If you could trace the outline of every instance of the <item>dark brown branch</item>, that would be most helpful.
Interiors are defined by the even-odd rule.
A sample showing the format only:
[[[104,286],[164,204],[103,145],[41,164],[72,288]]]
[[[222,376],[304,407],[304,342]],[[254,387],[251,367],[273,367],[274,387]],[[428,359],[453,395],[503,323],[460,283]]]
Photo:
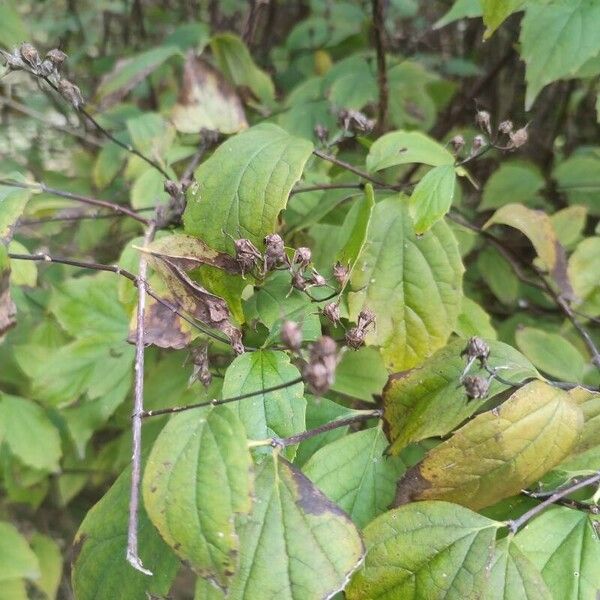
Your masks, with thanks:
[[[322,159],[332,163],[355,174],[364,179],[381,187],[389,189],[401,189],[405,186],[395,186],[389,185],[382,181],[355,167],[349,163],[343,161],[332,155],[326,153],[318,149],[313,150],[313,154]]]
[[[374,42],[377,59],[378,83],[379,94],[377,124],[377,129],[380,134],[385,131],[388,108],[388,83],[385,52],[385,32],[384,9],[384,4],[383,0],[372,0],[372,7],[374,38]]]
[[[539,504],[528,511],[519,518],[506,522],[512,533],[516,533],[522,526],[547,508],[563,498],[577,491],[586,487],[600,482],[600,472],[581,480],[554,493]]]
[[[567,498],[562,498],[555,501],[556,504],[577,510],[589,512],[593,514],[600,514],[600,506],[593,504]],[[550,497],[559,490],[556,490],[548,492],[533,492],[529,490],[522,490],[521,494],[527,497],[539,500]]]
[[[35,183],[23,182],[14,180],[0,179],[0,185],[24,189],[36,189],[53,195],[85,204],[105,208],[117,213],[128,216],[144,224],[148,224],[149,221],[134,210],[125,206],[99,199],[54,188],[48,186],[43,183]]]
[[[276,391],[287,388],[302,382],[302,377],[298,378],[273,386],[246,393],[236,396],[219,400],[215,399],[209,401],[186,405],[154,410],[146,411],[142,414],[143,418],[169,414],[173,414],[193,409],[209,406],[214,406],[221,405],[238,401],[259,395]]]

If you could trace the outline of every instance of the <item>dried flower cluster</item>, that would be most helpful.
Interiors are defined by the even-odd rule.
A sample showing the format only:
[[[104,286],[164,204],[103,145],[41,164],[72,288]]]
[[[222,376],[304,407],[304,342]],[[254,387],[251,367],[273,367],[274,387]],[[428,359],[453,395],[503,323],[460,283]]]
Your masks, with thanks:
[[[311,345],[309,359],[303,369],[303,378],[311,393],[321,396],[327,392],[335,380],[335,372],[339,359],[336,343],[333,339],[327,336],[322,336]]]

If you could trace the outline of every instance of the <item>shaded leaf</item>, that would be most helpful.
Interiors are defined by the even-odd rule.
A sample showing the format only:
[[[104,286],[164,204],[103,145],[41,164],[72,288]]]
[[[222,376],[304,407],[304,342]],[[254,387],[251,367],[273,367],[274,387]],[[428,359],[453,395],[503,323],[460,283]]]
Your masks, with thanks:
[[[19,578],[36,579],[40,576],[39,564],[36,556],[29,546],[26,540],[11,523],[0,521],[0,587],[3,587],[5,581]]]
[[[443,165],[432,169],[421,179],[414,189],[409,200],[409,210],[414,223],[415,234],[420,235],[429,230],[433,224],[442,218],[449,210],[453,200],[456,178],[454,165]]]
[[[483,11],[483,19],[487,29],[484,37],[489,37],[511,14],[521,9],[527,0],[481,0]]]
[[[576,297],[576,303],[582,311],[593,316],[600,314],[600,283],[597,273],[597,265],[600,264],[600,237],[594,236],[585,239],[579,244],[569,259],[568,266],[568,274],[573,286],[573,290]]]
[[[360,564],[364,551],[360,535],[348,516],[327,498],[294,466],[282,458],[266,457],[257,468],[254,510],[249,517],[241,519],[240,534],[240,565],[231,585],[230,596],[239,600],[304,600],[330,597],[345,586],[348,577]]]
[[[574,154],[567,159],[559,163],[553,171],[552,176],[558,183],[557,190],[565,193],[570,204],[578,204],[586,206],[591,215],[600,216],[600,158],[595,154]]]
[[[381,393],[388,377],[381,355],[374,348],[363,347],[357,351],[344,353],[336,369],[335,380],[331,389],[340,393],[369,402],[374,401],[373,396]]]
[[[427,598],[445,598],[449,600],[484,597],[490,559],[493,554],[496,531],[502,524],[486,518],[460,506],[443,502],[421,502],[387,512],[376,519],[366,527],[364,531],[367,553],[364,565],[354,576],[346,592],[348,600],[393,600],[397,599],[416,600]]]
[[[16,225],[24,210],[31,195],[31,190],[19,189],[13,187],[0,185],[0,244],[7,244],[12,238],[13,232]]]
[[[462,294],[461,284],[463,268],[454,236],[446,224],[440,221],[428,232],[420,238],[416,237],[407,207],[399,195],[378,202],[373,211],[366,242],[351,279],[351,291],[348,298],[351,317],[355,317],[365,305],[377,315],[377,329],[367,336],[367,343],[380,346],[387,368],[398,369],[413,367],[446,343],[448,337],[456,325]]]
[[[48,600],[55,600],[58,588],[60,584],[63,568],[63,563],[60,548],[56,542],[51,538],[39,533],[35,533],[31,540],[31,546],[37,557],[40,567],[40,578],[35,581],[35,586],[47,596]]]
[[[522,489],[534,483],[569,454],[577,442],[583,426],[582,410],[572,401],[567,393],[540,381],[534,381],[519,389],[499,408],[480,414],[461,428],[448,440],[432,449],[418,466],[411,468],[397,486],[396,505],[419,499],[436,499],[456,502],[474,509],[482,508],[517,493]]]
[[[16,324],[16,307],[12,299],[10,291],[10,262],[6,247],[0,244],[0,339],[11,328]]]
[[[179,568],[179,561],[160,537],[150,521],[143,506],[139,506],[138,527],[138,541],[140,556],[144,567],[153,572],[152,578],[133,569],[126,559],[128,511],[130,480],[130,469],[127,469],[93,508],[88,512],[77,533],[73,546],[73,557],[71,579],[74,595],[79,600],[113,600],[118,597],[130,600],[146,600],[148,593],[166,596]]]
[[[389,451],[393,454],[397,454],[410,443],[432,437],[445,435],[477,411],[485,401],[469,400],[460,380],[467,360],[459,355],[466,346],[466,340],[455,340],[437,352],[418,368],[391,375],[383,394],[386,432],[391,443]],[[502,378],[515,383],[537,376],[537,372],[525,357],[508,345],[498,341],[486,340],[490,349],[488,363],[491,368],[501,367]],[[492,397],[508,387],[495,380],[490,385],[488,397]],[[469,373],[487,375],[474,365]]]
[[[224,587],[235,570],[238,540],[234,526],[235,514],[248,514],[252,507],[251,457],[248,449],[243,425],[228,407],[209,407],[195,414],[193,418],[184,413],[174,416],[162,430],[154,444],[146,465],[142,489],[145,507],[151,520],[167,543],[202,576],[213,578]]]
[[[203,59],[195,57],[193,53],[188,53],[184,67],[182,83],[177,104],[173,107],[172,118],[174,124],[178,131],[185,133],[197,133],[205,129],[213,131],[219,131],[226,134],[236,133],[248,127],[243,106],[237,92],[225,78],[213,67]]]
[[[456,0],[448,11],[435,23],[434,28],[437,29],[445,26],[460,19],[478,17],[482,15],[482,6],[480,0]]]
[[[584,230],[587,218],[587,207],[579,205],[573,205],[560,210],[550,216],[553,226],[559,241],[564,247],[569,248],[579,241]],[[571,278],[570,272],[569,277]]]
[[[497,339],[497,334],[492,324],[490,315],[477,303],[470,298],[466,296],[462,300],[462,309],[458,319],[455,331],[460,337],[467,338],[475,336],[492,339]]]

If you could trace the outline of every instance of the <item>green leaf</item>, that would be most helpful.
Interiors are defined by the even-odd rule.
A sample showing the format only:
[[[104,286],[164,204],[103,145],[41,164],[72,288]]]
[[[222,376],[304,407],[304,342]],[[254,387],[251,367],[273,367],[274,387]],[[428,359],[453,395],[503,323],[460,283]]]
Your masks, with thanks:
[[[197,413],[191,419],[189,414],[180,414],[171,419],[158,436],[147,461],[142,488],[145,507],[151,520],[167,543],[202,576],[213,578],[222,586],[226,586],[228,579],[235,570],[238,541],[234,526],[235,514],[248,514],[252,507],[251,461],[243,425],[228,407],[209,407]]]
[[[397,600],[419,600],[427,598],[443,598],[450,600],[484,597],[489,560],[494,548],[496,531],[502,524],[481,516],[462,507],[444,502],[421,502],[387,512],[368,525],[364,531],[367,553],[364,565],[354,576],[346,593],[347,600]]]
[[[496,209],[510,203],[533,204],[538,204],[540,200],[538,194],[545,184],[543,176],[537,167],[529,162],[516,160],[504,163],[492,174],[485,184],[481,202],[478,207],[480,211]]]
[[[451,23],[464,18],[470,18],[482,16],[482,6],[480,0],[456,0],[446,14],[435,23],[434,28],[437,29],[441,28]]]
[[[511,265],[495,247],[487,246],[481,251],[477,259],[477,266],[483,280],[487,285],[497,299],[504,304],[511,306],[516,305],[519,295],[520,287],[520,283]]]
[[[552,595],[544,582],[540,573],[528,558],[524,556],[512,539],[504,538],[497,543],[494,556],[490,570],[488,591],[486,595],[486,600],[504,600],[508,599],[531,600],[552,600]]]
[[[235,403],[234,407],[244,425],[249,439],[262,440],[272,437],[288,437],[305,430],[305,420],[306,402],[303,396],[303,382],[275,391],[259,394]],[[298,369],[290,363],[289,357],[284,352],[259,350],[255,352],[241,354],[228,366],[224,379],[222,393],[224,398],[240,395],[285,383],[301,377]],[[294,448],[287,448],[287,456],[293,456]]]
[[[163,596],[167,594],[180,565],[179,561],[162,540],[150,521],[143,506],[139,506],[138,525],[138,544],[142,564],[154,574],[150,577],[132,568],[126,560],[128,512],[131,470],[127,469],[116,481],[109,490],[87,514],[78,531],[74,541],[71,580],[74,594],[78,600],[113,600],[118,597],[130,600],[147,600],[147,593]]]
[[[600,586],[600,571],[597,567],[600,560],[600,548],[597,531],[597,518],[582,512],[561,507],[552,507],[532,521],[517,534],[515,542],[523,553],[540,571],[555,600],[587,600],[595,597]]]
[[[565,193],[570,204],[578,204],[586,206],[592,215],[600,216],[600,157],[596,153],[592,154],[576,154],[559,163],[552,173],[553,178],[557,181],[557,191]]]
[[[430,229],[432,225],[442,218],[448,211],[453,202],[456,178],[454,165],[443,165],[432,169],[418,182],[409,199],[409,210],[414,223],[414,228],[417,235],[423,234]]]
[[[37,266],[34,261],[20,260],[11,260],[10,283],[13,285],[35,287],[37,282]],[[28,254],[29,252],[27,248],[15,240],[12,240],[8,246],[9,253]]]
[[[551,220],[559,241],[565,248],[570,248],[576,244],[581,238],[587,219],[587,207],[579,205],[573,205],[560,210],[551,215]]]
[[[169,199],[169,195],[164,190],[164,177],[160,172],[153,168],[149,168],[136,178],[130,190],[130,198],[131,206],[137,210],[145,208],[152,208],[158,205],[166,205]]]
[[[126,120],[127,128],[134,146],[137,150],[147,155],[155,157],[164,157],[171,145],[175,135],[174,127],[164,118],[159,113],[147,112]],[[153,168],[149,169],[158,172]],[[164,176],[160,174],[164,181]]]
[[[597,266],[600,260],[600,237],[594,236],[586,239],[581,242],[570,257],[568,263],[568,274],[571,281],[576,298],[576,305],[578,305],[581,311],[594,316],[600,314],[600,282],[597,276]]]
[[[570,398],[581,407],[584,417],[584,424],[581,436],[573,450],[573,454],[579,454],[595,447],[600,446],[600,393],[591,391],[585,388],[578,387],[569,391]]]
[[[116,177],[122,169],[128,156],[127,151],[115,144],[109,142],[103,146],[96,158],[92,173],[93,182],[96,187],[103,189],[109,185]]]
[[[454,165],[454,158],[450,152],[440,144],[424,134],[420,132],[396,131],[383,135],[372,144],[367,157],[366,164],[369,171],[376,171],[393,166],[412,163],[421,163],[433,166]]]
[[[40,575],[39,564],[36,556],[29,546],[25,539],[11,523],[0,521],[0,587],[8,580],[20,578],[37,579]]]
[[[455,331],[460,337],[467,338],[473,336],[479,336],[485,338],[494,339],[498,338],[496,332],[492,324],[490,315],[477,303],[471,299],[465,296],[462,301],[462,310],[459,316]]]
[[[247,86],[258,99],[262,103],[268,106],[273,105],[275,92],[274,86],[269,75],[255,64],[244,42],[236,35],[229,33],[224,33],[213,36],[211,40],[210,47],[220,70],[231,83],[236,86]]]
[[[304,472],[325,495],[347,512],[354,522],[361,528],[367,525],[373,518],[386,511],[393,499],[396,480],[406,471],[406,466],[400,458],[383,456],[388,443],[380,427],[372,427],[366,430],[351,434],[323,447],[314,454],[304,467]]]
[[[384,416],[391,445],[389,452],[397,454],[410,443],[432,437],[445,435],[475,412],[485,401],[469,400],[464,389],[459,383],[467,360],[460,355],[466,344],[466,340],[455,340],[437,352],[418,368],[392,375],[383,393],[384,405]],[[499,341],[487,340],[490,350],[488,363],[491,368],[501,368],[502,378],[516,383],[537,375],[536,371],[526,358],[510,346]],[[508,388],[494,379],[490,385],[488,397],[492,397]],[[488,375],[474,366],[469,373]]]
[[[29,600],[26,583],[23,579],[12,579],[3,581],[0,587],[0,600]]]
[[[521,26],[521,54],[526,63],[526,79],[527,83],[526,110],[530,109],[538,93],[544,86],[553,81],[571,76],[589,59],[600,53],[600,39],[596,32],[600,21],[600,5],[593,0],[571,0],[567,2],[556,0],[550,2],[528,4],[526,13]]]
[[[254,127],[227,140],[195,173],[199,186],[191,186],[188,196],[188,203],[183,217],[186,233],[196,236],[216,250],[232,252],[233,242],[223,235],[223,230],[235,238],[245,237],[261,248],[264,236],[274,230],[278,214],[285,206],[292,187],[299,179],[305,164],[312,151],[312,144],[305,140],[291,136],[274,124],[262,124]]]
[[[233,580],[229,595],[237,600],[296,600],[312,598],[331,598],[335,592],[343,589],[349,576],[359,566],[364,551],[360,535],[347,515],[327,498],[299,471],[284,459],[266,457],[257,469],[254,509],[250,516],[241,520],[240,535],[240,567]]]
[[[11,48],[30,38],[28,29],[16,8],[14,0],[8,0],[0,5],[0,21],[3,25],[0,29],[0,44],[7,48]]]
[[[13,231],[27,204],[31,196],[31,191],[0,185],[0,244],[6,244],[12,239]]]
[[[516,331],[516,341],[519,348],[532,362],[541,371],[551,376],[564,381],[581,382],[585,367],[585,361],[582,355],[564,336],[529,327],[525,327]]]
[[[387,373],[380,354],[374,348],[363,347],[357,351],[344,353],[335,373],[335,380],[331,389],[340,393],[369,402],[373,402],[373,395],[380,394],[387,380]]]
[[[522,8],[527,0],[480,0],[483,8],[483,20],[487,28],[486,32],[484,37],[489,37],[504,21],[509,16]]]
[[[48,600],[55,600],[60,583],[63,569],[63,562],[60,549],[57,543],[52,538],[39,533],[35,533],[31,540],[31,546],[38,559],[40,567],[41,574],[40,578],[35,581],[35,586],[47,596]]]
[[[51,472],[57,472],[59,468],[59,460],[62,454],[60,437],[58,431],[41,408],[29,400],[6,394],[0,393],[0,442],[4,441],[8,446],[11,452],[24,464],[34,468]]]
[[[351,279],[351,291],[348,298],[351,316],[355,317],[365,305],[377,315],[377,329],[366,337],[369,344],[381,346],[386,367],[390,369],[404,369],[413,367],[446,343],[448,337],[455,326],[460,309],[463,268],[455,238],[446,223],[439,221],[423,237],[417,238],[406,205],[400,195],[380,201],[374,208],[365,245]]]
[[[538,481],[542,476],[568,456],[577,442],[583,427],[583,415],[581,409],[571,399],[568,394],[541,381],[533,381],[518,390],[499,408],[480,414],[461,428],[448,440],[432,449],[420,464],[412,468],[398,484],[396,499],[397,505],[419,499],[435,499],[455,502],[476,510],[491,505],[504,498],[517,494],[522,489]]]

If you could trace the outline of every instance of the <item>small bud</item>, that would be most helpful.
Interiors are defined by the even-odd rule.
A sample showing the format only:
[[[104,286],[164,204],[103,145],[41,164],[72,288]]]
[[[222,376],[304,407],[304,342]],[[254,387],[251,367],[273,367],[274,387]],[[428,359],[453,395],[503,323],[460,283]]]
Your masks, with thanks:
[[[283,240],[279,234],[275,233],[267,235],[264,239],[265,247],[265,270],[270,271],[276,266],[284,262],[285,260],[285,249]]]
[[[476,135],[473,139],[471,150],[471,155],[475,154],[482,148],[486,145],[486,139],[481,135]]]
[[[22,43],[19,49],[19,53],[22,59],[29,65],[34,69],[37,69],[40,64],[40,60],[38,52],[36,48],[32,44],[28,43]]]
[[[303,338],[301,329],[297,322],[286,320],[282,324],[280,336],[283,343],[289,350],[298,351],[301,346]]]
[[[521,128],[516,131],[509,134],[510,140],[509,147],[514,148],[518,148],[524,145],[528,141],[528,137],[527,126]]]
[[[450,141],[451,144],[456,155],[457,154],[462,150],[462,149],[465,145],[465,140],[463,136],[461,135],[455,135]]]
[[[314,132],[318,140],[323,143],[326,141],[329,135],[329,131],[327,127],[326,127],[321,124],[317,124],[314,128]]]
[[[488,344],[482,339],[478,337],[474,336],[468,340],[467,345],[461,353],[461,357],[466,355],[469,359],[476,358],[486,360],[489,356],[490,352],[490,348]]]
[[[64,62],[67,58],[67,54],[60,50],[56,48],[51,50],[47,53],[45,58],[49,61],[58,69]]]
[[[306,268],[310,263],[312,259],[312,254],[310,248],[306,247],[298,247],[295,251],[292,261],[292,265],[297,265],[301,269]]]
[[[491,135],[491,118],[489,112],[482,110],[476,113],[475,121],[477,126],[484,131]]]
[[[498,131],[503,134],[510,134],[513,130],[513,125],[512,121],[508,120],[505,120],[500,123],[498,127]]]
[[[343,265],[338,261],[333,268],[333,275],[334,279],[338,282],[340,286],[344,286],[348,278],[349,270],[347,266]]]
[[[84,104],[84,100],[80,90],[77,86],[65,79],[61,79],[58,83],[58,87],[59,91],[64,98],[78,111]]]
[[[201,382],[206,387],[208,387],[212,381],[212,375],[209,369],[208,349],[208,345],[193,347],[190,352],[194,367],[193,372],[190,378],[190,385],[197,380]]]
[[[345,340],[348,346],[356,350],[360,348],[364,343],[366,334],[365,330],[358,326],[355,326],[348,330],[345,335]]]
[[[324,364],[320,362],[314,363],[307,363],[303,370],[303,378],[310,392],[317,396],[322,396],[328,391],[332,382],[330,372]]]
[[[340,321],[341,316],[340,313],[339,302],[332,302],[323,307],[322,312],[325,317],[330,320],[333,324],[337,325]]]
[[[482,399],[487,395],[490,383],[489,380],[479,376],[468,376],[463,379],[463,385],[469,398],[472,399]]]

